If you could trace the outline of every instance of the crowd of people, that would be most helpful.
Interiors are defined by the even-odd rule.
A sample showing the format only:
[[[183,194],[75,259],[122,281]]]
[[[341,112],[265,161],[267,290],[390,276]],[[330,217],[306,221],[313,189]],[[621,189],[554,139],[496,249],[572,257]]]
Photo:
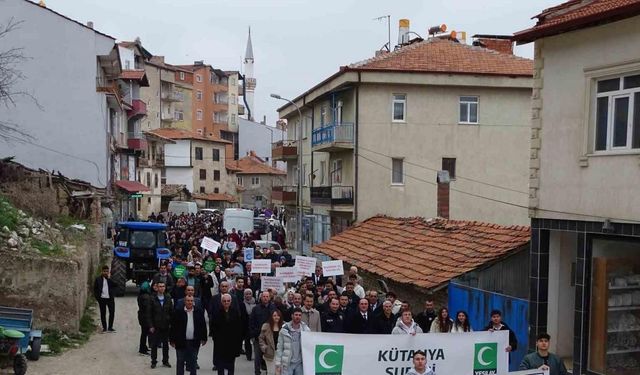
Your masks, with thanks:
[[[138,320],[140,327],[139,354],[151,356],[151,367],[155,368],[159,362],[166,367],[170,367],[169,346],[176,350],[176,375],[184,374],[185,369],[195,375],[200,363],[208,362],[199,350],[209,339],[213,339],[213,354],[207,354],[219,375],[234,374],[236,359],[241,356],[253,362],[255,375],[260,375],[265,369],[268,375],[302,375],[301,331],[361,334],[383,334],[464,333],[473,331],[467,312],[459,311],[451,318],[446,307],[436,309],[432,298],[427,299],[422,310],[414,317],[411,306],[389,291],[382,298],[376,290],[365,290],[357,268],[352,266],[344,276],[324,277],[319,263],[313,275],[287,286],[284,293],[261,288],[261,274],[251,273],[251,262],[245,262],[242,248],[246,246],[242,235],[234,230],[228,234],[221,229],[218,216],[181,215],[169,217],[167,235],[173,254],[170,260],[162,263],[151,281],[140,284],[138,300]],[[100,305],[104,332],[113,331],[113,313],[107,326],[104,311],[113,307],[107,303],[110,285],[107,267],[93,288]],[[279,254],[272,248],[262,249],[258,247],[254,249],[255,258],[271,259],[273,274],[277,267],[293,266],[295,260],[285,249]],[[516,334],[502,321],[502,313],[495,309],[487,326],[475,328],[485,330],[505,330],[509,332],[509,343],[505,351],[517,350]],[[241,241],[234,251],[226,251],[224,246],[217,252],[201,252],[199,242],[206,235],[223,243]],[[414,358],[414,374],[430,374],[424,353],[416,352]],[[187,269],[185,274],[175,273],[180,265]],[[538,364],[539,358],[527,357],[529,362]],[[161,359],[157,354],[161,347]]]

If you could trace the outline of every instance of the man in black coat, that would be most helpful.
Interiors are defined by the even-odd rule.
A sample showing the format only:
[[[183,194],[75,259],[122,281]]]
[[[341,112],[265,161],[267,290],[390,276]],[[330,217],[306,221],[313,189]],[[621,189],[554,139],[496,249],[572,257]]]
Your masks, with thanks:
[[[432,322],[436,319],[437,315],[432,298],[428,298],[425,302],[425,309],[416,316],[414,320],[420,327],[424,333],[428,333],[430,330]]]
[[[226,369],[229,374],[234,374],[235,366],[235,359],[240,355],[242,344],[244,337],[244,324],[243,319],[239,311],[233,306],[231,296],[226,293],[221,295],[221,309],[213,311],[212,320],[212,335],[214,344],[213,357],[213,362],[219,374],[224,374]]]
[[[369,303],[366,298],[361,298],[358,304],[358,309],[353,311],[350,315],[347,320],[346,328],[346,332],[351,333],[359,334],[372,333],[373,319],[373,314],[368,310]]]
[[[205,346],[207,339],[207,329],[203,310],[194,306],[194,297],[188,294],[184,299],[184,308],[175,311],[172,317],[169,339],[171,346],[176,349],[177,363],[177,375],[184,375],[185,361],[191,375],[197,375],[196,354],[201,344]]]
[[[151,368],[155,368],[157,363],[157,353],[158,345],[162,344],[162,363],[164,367],[170,368],[169,358],[168,339],[171,320],[173,312],[173,303],[170,295],[165,293],[165,284],[161,282],[157,282],[153,286],[155,293],[152,295],[150,307],[147,312],[147,327],[149,327],[149,335],[151,346]]]
[[[516,336],[512,329],[503,322],[500,310],[493,310],[491,313],[491,320],[485,329],[487,331],[494,331],[507,330],[509,333],[509,345],[504,351],[511,352],[517,350],[517,345],[518,345]]]
[[[109,267],[105,265],[102,268],[101,276],[97,277],[94,282],[93,291],[94,296],[99,305],[100,314],[103,333],[108,332],[116,332],[113,328],[115,305],[113,292],[115,291],[116,287],[110,277]],[[107,327],[106,312],[108,307],[109,315],[108,325]]]
[[[382,312],[374,316],[373,321],[373,328],[372,333],[381,334],[390,334],[395,326],[397,320],[395,315],[391,312],[393,307],[391,301],[385,301],[382,305]]]
[[[321,326],[322,332],[339,333],[344,333],[344,316],[339,310],[339,302],[337,298],[332,298],[329,302],[329,309],[321,314]]]
[[[270,294],[267,290],[260,293],[260,301],[254,308],[250,316],[249,325],[250,334],[253,339],[254,355],[254,371],[255,375],[260,375],[261,373],[262,352],[261,352],[258,340],[261,330],[262,325],[268,320],[276,308],[274,304],[270,302]]]

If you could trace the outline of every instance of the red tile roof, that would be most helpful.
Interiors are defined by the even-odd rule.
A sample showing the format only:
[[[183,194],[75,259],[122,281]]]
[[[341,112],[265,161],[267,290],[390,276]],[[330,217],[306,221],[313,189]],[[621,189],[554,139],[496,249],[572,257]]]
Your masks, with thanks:
[[[340,259],[363,270],[386,277],[398,283],[411,284],[428,289],[441,285],[463,274],[493,262],[520,249],[529,243],[531,234],[529,226],[506,226],[477,222],[440,219],[408,218],[396,218],[381,216],[376,216],[348,229],[313,248],[314,252],[322,253],[336,259]]]
[[[196,199],[210,201],[225,201],[231,203],[237,203],[237,199],[233,196],[225,193],[224,194],[218,193],[212,193],[210,194],[193,194],[193,198]]]
[[[146,191],[150,191],[150,189],[146,186],[136,181],[121,180],[117,180],[115,183],[117,187],[118,187],[126,191],[133,193]]]
[[[640,0],[571,0],[556,6],[545,10],[533,18],[539,19],[534,27],[518,32],[514,34],[514,39],[521,44],[530,42],[543,37],[554,35],[566,32],[632,17],[640,14]]]
[[[146,87],[150,86],[149,85],[149,84],[146,74],[144,70],[123,70],[119,78],[125,80],[131,80],[140,81],[140,85]]]
[[[151,133],[162,137],[176,140],[177,139],[192,139],[196,140],[231,144],[232,142],[215,137],[207,136],[200,135],[189,130],[184,129],[172,128],[161,128],[148,131]]]
[[[232,161],[226,163],[226,168],[228,169],[237,171],[237,174],[257,174],[280,175],[286,175],[286,172],[276,168],[271,167],[263,162],[258,158],[254,156],[248,155],[238,160]]]
[[[489,49],[463,44],[448,40],[436,38],[432,38],[425,41],[415,43],[392,52],[375,57],[361,62],[349,65],[345,70],[374,71],[415,72],[493,75],[516,76],[533,76],[533,60],[519,57],[509,54],[500,53]]]

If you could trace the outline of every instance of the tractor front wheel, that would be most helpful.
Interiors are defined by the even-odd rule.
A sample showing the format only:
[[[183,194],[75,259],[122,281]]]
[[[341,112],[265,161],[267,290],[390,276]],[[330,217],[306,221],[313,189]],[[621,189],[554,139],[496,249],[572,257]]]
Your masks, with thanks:
[[[25,375],[27,371],[27,359],[25,355],[23,354],[17,354],[14,359],[14,363],[13,367],[15,375]]]

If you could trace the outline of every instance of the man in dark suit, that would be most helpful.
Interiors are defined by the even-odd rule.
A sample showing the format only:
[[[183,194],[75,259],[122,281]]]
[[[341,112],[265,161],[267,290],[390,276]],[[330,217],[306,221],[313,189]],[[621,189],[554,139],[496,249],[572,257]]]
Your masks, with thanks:
[[[347,319],[346,329],[348,333],[354,333],[359,334],[372,333],[373,319],[373,315],[369,309],[369,301],[365,298],[361,298],[358,304],[358,308],[350,314],[348,321]]]
[[[103,328],[103,333],[108,332],[116,332],[113,328],[115,304],[113,291],[116,289],[115,285],[110,278],[109,267],[105,265],[102,268],[101,276],[97,277],[94,282],[93,293],[99,305],[102,328]],[[108,325],[107,327],[106,313],[107,307],[109,311],[109,318]]]
[[[196,360],[196,354],[201,344],[205,346],[207,339],[207,329],[203,310],[194,306],[194,296],[188,295],[184,298],[184,307],[174,312],[171,321],[171,328],[169,337],[169,341],[172,347],[176,348],[177,365],[176,373],[179,375],[184,375],[185,362],[191,375],[196,375],[197,371]]]
[[[169,358],[169,349],[168,340],[170,324],[173,311],[173,303],[170,295],[165,293],[166,285],[160,281],[153,284],[154,292],[152,298],[150,307],[146,313],[146,326],[149,327],[149,335],[151,346],[151,368],[156,368],[157,360],[157,352],[158,346],[162,346],[162,366],[170,368]]]

